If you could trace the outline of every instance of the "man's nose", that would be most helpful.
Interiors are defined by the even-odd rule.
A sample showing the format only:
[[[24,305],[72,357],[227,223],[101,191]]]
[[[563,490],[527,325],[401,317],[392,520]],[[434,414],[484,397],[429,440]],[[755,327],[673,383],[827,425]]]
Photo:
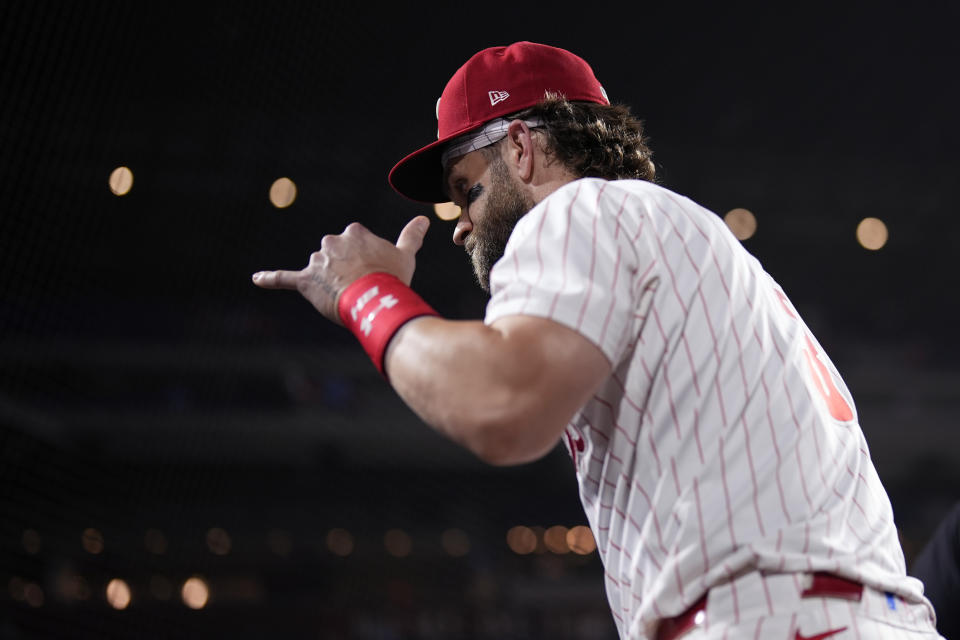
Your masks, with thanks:
[[[467,214],[466,210],[462,210],[453,234],[453,243],[459,246],[463,246],[467,237],[472,230],[472,224]]]

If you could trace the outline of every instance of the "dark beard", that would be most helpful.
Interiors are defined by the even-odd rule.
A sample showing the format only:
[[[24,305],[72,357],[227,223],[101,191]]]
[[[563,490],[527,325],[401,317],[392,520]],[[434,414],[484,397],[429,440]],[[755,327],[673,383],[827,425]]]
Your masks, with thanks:
[[[474,227],[472,231],[474,238],[471,259],[478,284],[486,293],[490,293],[489,274],[494,265],[504,254],[506,245],[513,230],[517,223],[535,204],[532,200],[524,195],[509,175],[505,162],[498,154],[492,162],[490,190],[486,210],[486,215],[482,225]]]

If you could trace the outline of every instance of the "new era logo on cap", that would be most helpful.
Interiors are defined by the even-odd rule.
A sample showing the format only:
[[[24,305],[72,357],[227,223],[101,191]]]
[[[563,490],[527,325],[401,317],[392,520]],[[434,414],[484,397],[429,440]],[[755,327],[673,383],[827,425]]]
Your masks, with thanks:
[[[505,100],[509,97],[509,93],[505,91],[488,91],[488,96],[490,100],[491,106],[493,106]]]

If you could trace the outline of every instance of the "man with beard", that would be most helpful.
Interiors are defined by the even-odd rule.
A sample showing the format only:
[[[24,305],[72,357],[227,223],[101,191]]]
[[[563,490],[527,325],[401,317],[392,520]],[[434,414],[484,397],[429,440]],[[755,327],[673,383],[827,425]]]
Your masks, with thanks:
[[[543,457],[562,439],[573,460],[583,505],[604,564],[608,599],[621,638],[639,638],[938,638],[921,582],[907,576],[888,497],[872,464],[848,389],[782,290],[714,213],[657,184],[642,125],[624,105],[611,105],[588,63],[569,51],[527,41],[475,53],[450,79],[437,105],[439,139],[402,159],[388,175],[394,189],[421,203],[451,200],[462,208],[453,239],[470,254],[479,283],[491,295],[483,322],[443,320],[409,286],[428,220],[420,215],[405,225],[395,245],[354,223],[338,236],[326,236],[304,270],[259,272],[252,278],[259,287],[298,290],[326,317],[349,328],[402,399],[429,425],[493,465],[519,464]]]

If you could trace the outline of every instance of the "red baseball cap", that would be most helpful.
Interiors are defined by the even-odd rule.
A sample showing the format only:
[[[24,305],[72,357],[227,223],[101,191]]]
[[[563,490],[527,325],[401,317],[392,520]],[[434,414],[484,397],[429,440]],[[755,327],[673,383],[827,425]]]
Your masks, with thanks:
[[[569,100],[610,104],[606,94],[587,62],[569,51],[556,47],[524,41],[509,45],[487,48],[473,55],[449,80],[437,103],[438,139],[405,157],[392,168],[388,177],[391,186],[402,195],[414,201],[429,203],[449,201],[443,190],[443,171],[441,156],[445,143],[461,135],[479,128],[489,121],[535,105],[543,100],[546,91],[559,92]]]

